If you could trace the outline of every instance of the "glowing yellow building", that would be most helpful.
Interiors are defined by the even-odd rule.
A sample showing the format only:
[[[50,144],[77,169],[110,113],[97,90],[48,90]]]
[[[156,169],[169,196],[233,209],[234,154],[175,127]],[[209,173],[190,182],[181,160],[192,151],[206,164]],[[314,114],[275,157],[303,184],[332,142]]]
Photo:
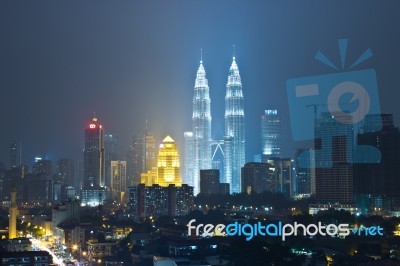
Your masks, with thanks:
[[[161,186],[166,187],[171,184],[173,184],[176,186],[182,186],[182,180],[180,176],[180,163],[178,149],[176,144],[174,140],[168,135],[167,135],[160,146],[157,161],[157,166],[158,174],[157,179],[155,183]]]

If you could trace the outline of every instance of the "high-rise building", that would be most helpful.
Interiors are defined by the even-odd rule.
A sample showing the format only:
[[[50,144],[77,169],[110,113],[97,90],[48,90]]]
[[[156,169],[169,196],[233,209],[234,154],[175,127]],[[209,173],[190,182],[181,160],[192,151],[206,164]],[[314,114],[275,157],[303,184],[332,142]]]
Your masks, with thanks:
[[[41,159],[37,158],[35,161],[35,163],[33,165],[33,173],[39,175],[47,176],[51,176],[52,174],[52,162],[53,161],[40,158]]]
[[[129,187],[129,203],[132,214],[139,218],[143,218],[151,216],[154,218],[164,215],[177,216],[187,215],[193,206],[193,188],[185,184],[179,187],[177,187],[172,184],[166,187],[155,184],[151,186],[146,186],[142,183],[137,186]]]
[[[98,121],[96,117],[93,117],[92,121],[87,125],[85,132],[84,164],[84,180],[83,185],[84,189],[104,187],[105,183],[104,177],[105,165],[105,158],[104,135],[104,130],[102,126]]]
[[[242,172],[241,178],[242,180],[242,192],[245,192],[249,194],[256,193],[260,193],[266,191],[272,192],[276,192],[275,175],[273,165],[267,163],[249,162],[244,165],[241,170]]]
[[[354,191],[357,203],[363,212],[366,212],[377,209],[381,209],[388,211],[400,208],[400,180],[398,176],[400,169],[399,163],[400,161],[400,133],[399,128],[394,126],[392,114],[376,114],[372,115],[367,115],[364,120],[363,128],[364,132],[357,135],[357,145],[368,145],[373,146],[379,149],[381,154],[381,159],[375,163],[362,163],[354,165]],[[377,121],[382,124],[382,129],[377,131],[373,130],[376,126]]]
[[[317,203],[331,203],[348,204],[353,203],[353,163],[348,163],[353,161],[354,134],[351,117],[343,116],[338,115],[334,116],[330,113],[322,113],[320,117],[315,120],[315,172],[316,197]],[[345,121],[347,118],[347,123],[337,121]]]
[[[241,193],[241,168],[245,163],[245,124],[244,101],[241,79],[239,72],[239,70],[234,57],[230,68],[226,87],[225,104],[225,136],[231,138],[231,153],[225,153],[225,179],[230,183],[231,193]],[[227,149],[227,145],[225,143],[225,149]]]
[[[315,154],[313,149],[306,149],[302,148],[296,150],[295,159],[296,181],[296,193],[298,196],[305,197],[315,195]],[[308,156],[301,156],[302,154]]]
[[[211,169],[211,149],[210,145],[211,137],[211,119],[212,121],[210,105],[211,99],[210,101],[208,82],[202,59],[201,60],[197,73],[195,83],[193,99],[192,132],[193,130],[193,144],[194,146],[193,151],[194,155],[193,178],[194,193],[196,196],[199,192],[200,182],[199,178],[201,169]]]
[[[74,167],[73,160],[68,158],[58,159],[56,167],[57,181],[59,181],[63,184],[69,186],[74,186],[75,188],[74,171]]]
[[[265,110],[265,114],[261,118],[261,127],[262,149],[263,149],[262,153],[265,155],[270,155],[276,157],[281,156],[281,124],[279,115],[277,110],[273,109],[274,110]]]
[[[126,169],[126,161],[112,161],[110,162],[111,168],[110,167],[111,174],[110,172],[111,180],[111,187],[113,200],[115,200],[119,203],[123,202],[125,199],[125,195],[127,191]]]
[[[157,161],[157,169],[158,174],[156,183],[161,186],[165,187],[172,184],[176,186],[182,186],[182,180],[180,176],[180,164],[179,157],[178,148],[174,140],[168,135],[164,139],[160,146]]]
[[[111,164],[111,161],[117,161],[118,159],[118,142],[119,140],[117,136],[112,134],[105,134],[104,142],[105,152],[105,186],[110,188],[111,184],[111,175],[110,177],[111,172],[110,168]]]
[[[10,168],[17,167],[21,165],[22,148],[22,144],[21,141],[17,140],[15,140],[11,142],[9,146],[9,166]]]
[[[132,182],[134,186],[139,184],[140,183],[140,179],[141,173],[142,173],[146,172],[146,168],[145,164],[146,160],[145,154],[146,150],[145,139],[145,135],[141,134],[135,134],[133,138],[132,152],[133,162],[132,166],[133,168],[133,173]]]
[[[182,157],[183,161],[182,178],[183,184],[187,184],[190,186],[194,186],[193,180],[194,170],[194,154],[193,147],[194,149],[193,138],[193,132],[184,132],[184,152]]]
[[[150,132],[146,130],[145,137],[145,171],[151,171],[153,167],[156,167],[157,165],[157,160],[156,145],[156,141],[154,135]]]
[[[17,221],[18,209],[16,203],[16,194],[17,192],[15,188],[14,187],[11,191],[11,204],[9,208],[9,239],[12,239],[17,237],[17,227],[16,229]]]
[[[220,194],[220,174],[218,169],[207,169],[203,170],[200,170],[200,193],[204,195],[215,194]]]

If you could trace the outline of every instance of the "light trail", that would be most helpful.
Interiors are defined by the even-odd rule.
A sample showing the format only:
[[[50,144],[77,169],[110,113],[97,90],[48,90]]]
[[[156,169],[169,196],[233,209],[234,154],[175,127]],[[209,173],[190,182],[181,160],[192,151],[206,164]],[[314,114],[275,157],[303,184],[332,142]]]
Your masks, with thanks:
[[[46,251],[51,255],[53,259],[53,263],[59,266],[66,266],[63,262],[63,260],[58,258],[50,249],[44,246],[43,245],[40,240],[34,239],[35,238],[31,238],[30,240],[32,244],[41,250]]]

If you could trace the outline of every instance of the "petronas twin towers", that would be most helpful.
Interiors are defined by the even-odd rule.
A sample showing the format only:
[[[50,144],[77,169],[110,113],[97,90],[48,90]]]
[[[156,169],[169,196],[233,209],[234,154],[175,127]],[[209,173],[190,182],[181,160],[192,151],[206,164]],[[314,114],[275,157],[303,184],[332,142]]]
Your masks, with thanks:
[[[238,67],[234,56],[230,68],[226,87],[225,104],[225,125],[224,148],[224,175],[221,181],[230,184],[230,193],[241,193],[241,168],[245,163],[245,125],[244,102],[241,80]],[[193,153],[193,162],[187,162],[194,164],[188,168],[191,173],[185,173],[191,177],[188,178],[194,187],[194,195],[200,193],[200,169],[212,169],[211,130],[211,103],[208,82],[202,59],[197,72],[194,89],[193,104],[192,129],[193,133],[192,137]]]

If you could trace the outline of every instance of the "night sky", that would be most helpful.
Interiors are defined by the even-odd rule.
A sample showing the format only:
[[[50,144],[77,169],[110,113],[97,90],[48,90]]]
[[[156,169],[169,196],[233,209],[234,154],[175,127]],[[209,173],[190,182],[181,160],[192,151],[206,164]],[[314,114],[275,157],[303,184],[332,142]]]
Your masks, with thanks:
[[[0,161],[8,165],[8,146],[11,139],[20,139],[23,143],[23,162],[31,167],[34,156],[41,155],[54,161],[62,157],[83,158],[84,128],[95,112],[107,133],[118,135],[120,155],[124,156],[133,134],[144,132],[146,116],[149,129],[155,133],[159,142],[168,133],[182,146],[183,131],[191,131],[192,99],[195,76],[199,64],[201,47],[211,95],[213,123],[213,137],[218,139],[223,136],[224,93],[233,52],[232,45],[236,46],[236,57],[242,79],[245,102],[247,146],[247,161],[252,161],[253,155],[261,152],[260,117],[266,108],[277,108],[283,122],[284,156],[292,156],[296,145],[292,140],[285,84],[289,78],[332,73],[336,72],[315,60],[314,55],[319,49],[335,63],[340,62],[337,38],[349,38],[347,61],[352,62],[369,47],[375,55],[356,69],[376,68],[382,112],[395,113],[396,125],[400,125],[399,83],[400,75],[400,1],[355,1],[237,1],[229,0],[105,1],[82,1],[0,1],[0,112],[1,116]]]

